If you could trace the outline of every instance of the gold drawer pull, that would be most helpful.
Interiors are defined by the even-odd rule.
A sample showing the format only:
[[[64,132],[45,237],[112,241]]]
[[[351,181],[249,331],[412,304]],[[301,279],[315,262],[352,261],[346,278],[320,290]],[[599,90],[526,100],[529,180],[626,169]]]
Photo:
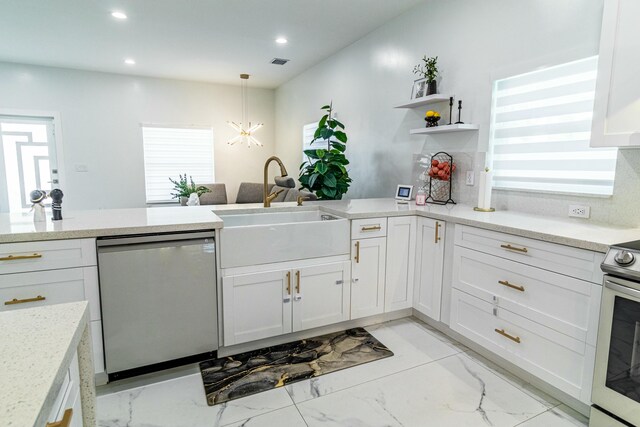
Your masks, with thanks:
[[[441,239],[439,236],[439,229],[441,225],[440,224],[437,220],[435,223],[435,243],[437,244]]]
[[[521,343],[521,341],[520,337],[516,336],[513,336],[507,333],[506,333],[504,329],[494,329],[496,333],[497,333],[519,344]]]
[[[38,297],[23,299],[17,299],[15,298],[9,301],[5,301],[3,305],[10,305],[26,303],[41,301],[44,301],[46,298],[40,295],[36,296]]]
[[[48,423],[47,422],[46,427],[68,427],[70,424],[73,413],[73,408],[68,408],[70,409],[66,409],[63,415],[63,418],[59,421]]]
[[[300,294],[300,270],[296,271],[296,293],[299,294]]]
[[[361,231],[377,231],[381,230],[381,226],[379,225],[375,225],[377,226],[369,226],[361,227]]]
[[[499,246],[505,249],[519,252],[523,253],[527,253],[528,251],[528,249],[527,248],[523,248],[515,247],[509,244],[503,244]]]
[[[523,292],[525,291],[525,288],[523,286],[519,285],[515,285],[505,280],[499,280],[498,283],[504,286]]]
[[[42,258],[42,254],[35,253],[31,255],[11,255],[4,257],[0,257],[0,261],[9,261],[20,260],[31,259]]]
[[[359,263],[360,259],[360,242],[358,241],[356,241],[355,244],[356,249],[355,262],[358,263]]]

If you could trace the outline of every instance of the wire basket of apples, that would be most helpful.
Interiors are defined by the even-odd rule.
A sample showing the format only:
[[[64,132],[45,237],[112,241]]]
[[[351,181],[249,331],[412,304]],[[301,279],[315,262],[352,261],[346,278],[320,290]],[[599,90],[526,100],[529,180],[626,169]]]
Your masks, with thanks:
[[[451,156],[447,155],[445,159],[443,155],[439,159],[435,157],[437,156],[432,157],[431,164],[431,168],[428,173],[429,177],[436,180],[445,181],[449,181],[452,173],[456,170],[456,165],[452,161]],[[447,154],[445,153],[437,153],[440,154]]]
[[[431,157],[431,163],[427,173],[429,177],[429,191],[426,202],[438,204],[442,204],[455,203],[452,198],[452,176],[456,169],[456,165],[453,161],[452,156],[445,152],[438,152]]]

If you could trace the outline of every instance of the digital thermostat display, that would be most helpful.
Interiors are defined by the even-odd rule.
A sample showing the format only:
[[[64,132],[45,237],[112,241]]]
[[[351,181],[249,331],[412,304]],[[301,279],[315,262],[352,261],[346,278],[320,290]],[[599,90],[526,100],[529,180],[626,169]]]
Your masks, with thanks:
[[[413,186],[407,185],[398,185],[396,196],[395,198],[399,200],[401,200],[410,201],[411,199]]]

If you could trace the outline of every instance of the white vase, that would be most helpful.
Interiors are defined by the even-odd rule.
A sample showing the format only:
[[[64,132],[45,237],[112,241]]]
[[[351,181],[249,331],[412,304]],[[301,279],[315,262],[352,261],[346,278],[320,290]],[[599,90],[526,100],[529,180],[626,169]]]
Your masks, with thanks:
[[[197,193],[191,193],[187,201],[187,206],[198,206],[200,205],[200,201],[198,196]]]

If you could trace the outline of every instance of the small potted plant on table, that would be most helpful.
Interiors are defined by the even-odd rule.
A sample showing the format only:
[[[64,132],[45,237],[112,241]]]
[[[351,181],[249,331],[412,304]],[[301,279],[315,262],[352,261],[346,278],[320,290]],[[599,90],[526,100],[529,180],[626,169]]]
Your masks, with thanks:
[[[172,196],[175,199],[179,199],[181,205],[186,206],[189,199],[194,200],[194,204],[199,205],[199,198],[202,194],[212,191],[204,186],[196,186],[191,176],[189,176],[189,180],[187,180],[187,176],[185,172],[184,177],[181,173],[179,176],[179,180],[169,179],[174,185]],[[196,195],[193,198],[192,195]]]

